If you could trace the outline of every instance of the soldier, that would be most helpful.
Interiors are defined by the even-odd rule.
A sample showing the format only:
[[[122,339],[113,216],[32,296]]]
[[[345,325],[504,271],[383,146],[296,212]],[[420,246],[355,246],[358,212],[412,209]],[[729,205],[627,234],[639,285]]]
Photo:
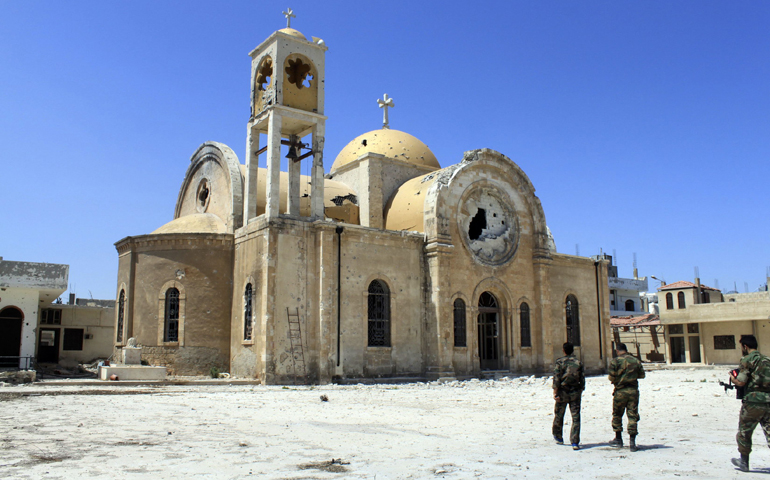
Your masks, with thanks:
[[[553,380],[553,388],[555,404],[552,432],[557,444],[563,444],[562,430],[565,412],[568,404],[572,417],[572,423],[570,435],[570,440],[573,450],[579,450],[581,421],[580,417],[581,399],[582,393],[585,388],[585,382],[584,367],[581,361],[573,355],[574,348],[572,344],[568,342],[563,344],[564,356],[555,361]]]
[[[738,375],[730,374],[731,381],[738,386],[746,386],[739,418],[739,428],[736,437],[740,459],[732,458],[732,462],[740,471],[749,472],[749,456],[752,445],[752,435],[758,423],[762,426],[766,439],[770,445],[770,358],[757,351],[758,343],[754,335],[743,335],[740,340],[743,357],[740,362]]]
[[[635,453],[638,449],[635,442],[637,434],[637,423],[639,419],[638,406],[639,397],[638,380],[646,377],[641,362],[635,357],[628,354],[626,344],[620,343],[616,346],[617,357],[612,360],[609,367],[609,380],[615,387],[613,395],[612,427],[616,434],[615,438],[608,443],[612,446],[623,447],[622,435],[622,418],[625,410],[628,418],[628,432],[630,436],[630,450]]]

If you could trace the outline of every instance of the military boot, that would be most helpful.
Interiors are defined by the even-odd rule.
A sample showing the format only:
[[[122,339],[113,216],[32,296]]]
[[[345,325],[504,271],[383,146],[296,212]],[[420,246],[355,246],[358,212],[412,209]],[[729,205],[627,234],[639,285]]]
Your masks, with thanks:
[[[616,437],[612,440],[609,443],[610,446],[618,447],[622,447],[623,446],[623,442],[621,434],[623,432],[617,431],[619,432],[614,432],[616,433]]]
[[[635,452],[638,451],[638,448],[635,441],[636,439],[636,435],[631,435],[630,438],[630,450],[631,452]]]
[[[741,454],[740,459],[736,458],[731,459],[733,465],[737,467],[740,471],[745,472],[749,472],[749,454]]]

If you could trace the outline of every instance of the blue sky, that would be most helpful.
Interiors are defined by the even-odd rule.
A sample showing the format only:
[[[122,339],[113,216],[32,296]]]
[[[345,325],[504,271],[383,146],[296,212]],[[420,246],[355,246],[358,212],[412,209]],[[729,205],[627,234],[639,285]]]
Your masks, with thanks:
[[[275,30],[286,26],[281,12],[291,6],[297,15],[291,26],[326,41],[326,169],[349,140],[382,124],[375,100],[387,92],[397,103],[390,115],[391,127],[416,135],[432,149],[443,167],[459,162],[465,150],[488,147],[500,151],[520,165],[533,182],[560,252],[585,255],[616,251],[621,276],[631,276],[633,252],[637,253],[639,274],[692,282],[696,265],[705,285],[754,290],[764,281],[770,255],[767,213],[770,143],[770,3],[690,1],[602,2],[402,2],[212,1],[50,2],[0,0],[0,177],[2,184],[0,255],[9,260],[69,263],[71,283],[80,297],[114,298],[118,258],[113,243],[126,236],[148,233],[172,219],[176,198],[191,155],[202,142],[212,140],[228,144],[243,161],[249,107],[250,51]]]

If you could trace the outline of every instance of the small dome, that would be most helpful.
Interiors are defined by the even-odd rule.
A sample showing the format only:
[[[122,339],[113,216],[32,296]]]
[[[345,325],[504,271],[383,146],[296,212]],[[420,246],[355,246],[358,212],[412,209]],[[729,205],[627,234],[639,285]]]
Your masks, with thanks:
[[[200,213],[187,215],[177,218],[155,230],[152,234],[192,233],[212,233],[216,234],[227,233],[227,229],[225,223],[216,215],[208,213]]]
[[[431,186],[435,183],[435,174],[431,173],[411,179],[401,185],[393,195],[384,210],[385,224],[385,230],[396,230],[415,231],[424,233],[424,208],[426,194]]]
[[[359,157],[367,153],[375,153],[425,167],[429,167],[436,170],[441,168],[437,159],[433,153],[422,141],[411,135],[401,131],[389,129],[382,129],[369,132],[357,137],[341,150],[330,169],[331,174],[336,170],[354,161]]]
[[[295,29],[291,28],[285,28],[278,30],[278,31],[301,39],[307,41],[307,39],[302,33]]]

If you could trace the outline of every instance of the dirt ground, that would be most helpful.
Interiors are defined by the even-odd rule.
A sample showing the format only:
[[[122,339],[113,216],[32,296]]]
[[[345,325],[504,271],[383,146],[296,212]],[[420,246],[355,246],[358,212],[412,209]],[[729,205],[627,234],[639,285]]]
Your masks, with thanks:
[[[504,479],[509,478],[559,479],[564,478],[696,478],[701,479],[770,478],[770,453],[759,427],[753,438],[757,447],[751,458],[752,474],[737,472],[729,462],[737,454],[735,436],[740,406],[732,391],[726,394],[716,381],[726,379],[726,367],[697,369],[685,368],[651,371],[641,382],[639,452],[609,447],[612,387],[604,377],[590,377],[583,397],[581,451],[554,444],[551,433],[553,405],[550,378],[523,377],[499,380],[420,384],[293,387],[227,385],[205,386],[58,386],[37,384],[0,387],[0,479],[273,478],[277,479],[390,478]]]

